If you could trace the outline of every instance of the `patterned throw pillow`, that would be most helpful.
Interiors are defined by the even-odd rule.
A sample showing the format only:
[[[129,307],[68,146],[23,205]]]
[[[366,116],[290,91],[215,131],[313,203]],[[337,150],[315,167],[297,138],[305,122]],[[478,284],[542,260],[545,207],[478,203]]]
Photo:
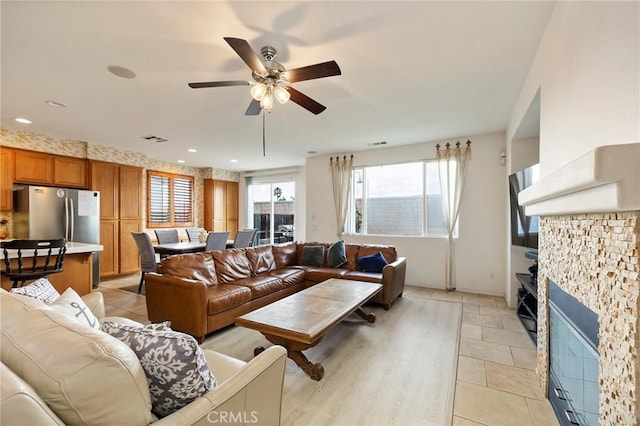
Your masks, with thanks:
[[[80,297],[70,286],[55,302],[50,305],[52,309],[65,314],[75,319],[82,324],[87,325],[92,328],[96,329],[100,329],[100,324],[97,318]]]
[[[54,302],[61,296],[49,281],[47,278],[40,278],[32,283],[23,287],[13,288],[9,291],[12,293],[23,295],[37,299],[49,304]]]
[[[152,403],[152,412],[159,417],[164,417],[187,405],[216,386],[216,379],[208,368],[204,354],[192,336],[171,330],[166,323],[153,324],[142,327],[131,326],[109,321],[104,321],[102,330],[127,344],[137,355],[146,374]]]
[[[327,252],[327,266],[331,268],[338,268],[345,264],[347,261],[345,250],[345,244],[343,240],[339,240],[328,247]]]

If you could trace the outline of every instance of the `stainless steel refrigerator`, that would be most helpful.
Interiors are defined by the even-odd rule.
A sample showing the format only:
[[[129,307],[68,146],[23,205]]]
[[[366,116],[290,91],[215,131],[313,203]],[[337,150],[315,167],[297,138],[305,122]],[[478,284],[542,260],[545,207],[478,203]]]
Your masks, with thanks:
[[[68,242],[100,243],[100,193],[96,191],[50,187],[21,185],[15,184],[13,188],[13,228],[12,237],[18,239],[55,239],[66,238]],[[93,288],[97,287],[99,283],[99,251],[93,255]]]

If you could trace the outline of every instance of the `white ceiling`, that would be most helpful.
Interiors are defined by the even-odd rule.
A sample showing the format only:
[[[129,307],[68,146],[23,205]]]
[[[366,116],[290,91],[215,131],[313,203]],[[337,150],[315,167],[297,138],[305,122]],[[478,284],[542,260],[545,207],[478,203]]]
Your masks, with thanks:
[[[172,162],[183,158],[187,165],[235,170],[254,170],[303,164],[309,150],[323,154],[371,149],[368,144],[384,141],[393,146],[504,131],[554,5],[550,2],[393,2],[269,2],[158,2],[54,2],[1,1],[1,100],[2,126],[146,153],[150,158]],[[187,82],[250,79],[250,70],[222,38],[226,36],[246,39],[257,53],[264,44],[278,49],[278,60],[288,69],[336,59],[343,75],[295,83],[294,87],[328,108],[316,116],[292,102],[275,105],[266,118],[266,158],[262,154],[262,117],[243,115],[251,100],[248,87],[190,89]],[[118,78],[107,71],[108,64],[131,68],[138,76],[133,79]],[[160,144],[141,139],[150,134],[169,140]],[[15,117],[26,117],[33,122],[30,126],[16,123]],[[67,108],[55,108],[46,104],[47,99],[63,103]],[[199,150],[196,154],[187,153],[187,147]]]

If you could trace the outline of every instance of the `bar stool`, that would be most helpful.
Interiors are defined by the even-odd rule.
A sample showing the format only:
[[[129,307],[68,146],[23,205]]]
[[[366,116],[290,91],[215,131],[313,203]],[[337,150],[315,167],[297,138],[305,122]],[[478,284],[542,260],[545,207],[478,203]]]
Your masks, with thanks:
[[[24,285],[27,280],[33,280],[63,271],[63,266],[64,256],[66,252],[66,239],[54,239],[50,240],[17,240],[7,241],[0,243],[3,252],[6,276],[13,282],[12,287],[19,287],[18,283]],[[16,259],[13,267],[11,260]],[[32,260],[27,260],[30,256]],[[17,268],[14,266],[17,262]]]

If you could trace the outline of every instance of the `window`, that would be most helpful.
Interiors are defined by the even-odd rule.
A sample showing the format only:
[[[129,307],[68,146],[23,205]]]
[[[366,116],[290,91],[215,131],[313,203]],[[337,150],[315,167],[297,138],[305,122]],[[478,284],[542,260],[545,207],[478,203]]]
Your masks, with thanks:
[[[401,235],[426,236],[447,235],[442,208],[442,198],[437,163],[433,160],[427,161],[355,168],[353,172],[350,208],[347,225],[347,231],[352,234],[375,235]]]
[[[158,227],[193,226],[193,191],[194,181],[193,177],[153,171],[147,171],[148,180],[147,184],[148,190],[148,228]]]
[[[273,181],[267,177],[249,179],[247,187],[248,191],[248,216],[250,227],[257,228],[256,245],[282,243],[294,240],[295,194],[295,181],[277,179]]]

